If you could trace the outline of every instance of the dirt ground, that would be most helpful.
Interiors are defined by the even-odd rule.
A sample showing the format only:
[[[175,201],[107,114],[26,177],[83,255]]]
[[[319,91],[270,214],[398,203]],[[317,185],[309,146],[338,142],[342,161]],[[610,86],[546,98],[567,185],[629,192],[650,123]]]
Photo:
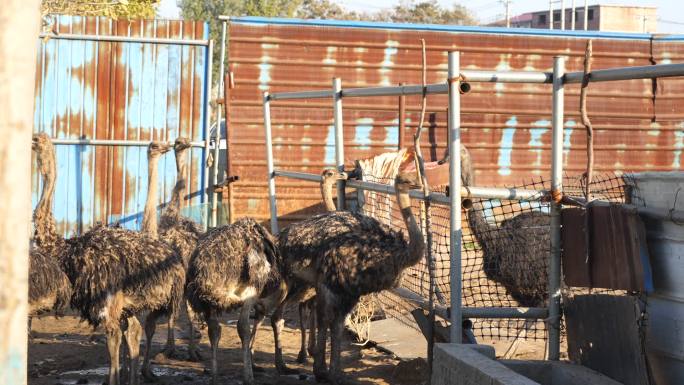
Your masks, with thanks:
[[[69,315],[57,319],[52,316],[34,317],[32,328],[34,338],[29,345],[29,385],[102,384],[105,380],[108,364],[104,335],[99,330],[94,332],[87,324],[79,322],[77,317]],[[394,373],[399,360],[392,355],[373,348],[362,348],[351,343],[349,336],[343,346],[342,361],[345,373],[352,384],[420,384],[426,375],[423,365],[413,363],[409,375],[401,369]],[[283,345],[286,364],[301,371],[301,375],[279,376],[276,372],[273,361],[273,333],[268,321],[259,330],[255,347],[255,363],[264,370],[254,374],[258,384],[316,384],[312,374],[312,360],[302,366],[294,361],[299,350],[300,336],[295,323],[287,322],[284,332]],[[205,370],[210,364],[210,352],[206,329],[202,331],[201,350],[203,362],[191,362],[181,359],[167,359],[161,355],[156,355],[163,347],[167,332],[166,325],[159,323],[153,342],[153,368],[159,378],[156,384],[210,384],[210,376]],[[219,384],[241,384],[241,364],[240,341],[237,334],[234,315],[225,315],[222,324],[222,335],[219,352]],[[176,330],[177,345],[181,358],[187,357],[187,342],[184,331]]]

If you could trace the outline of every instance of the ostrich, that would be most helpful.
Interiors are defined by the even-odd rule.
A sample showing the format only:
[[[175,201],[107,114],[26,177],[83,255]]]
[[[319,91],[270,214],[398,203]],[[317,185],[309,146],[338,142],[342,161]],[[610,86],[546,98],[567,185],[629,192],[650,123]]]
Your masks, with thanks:
[[[49,175],[54,168],[54,152],[50,157],[38,157],[38,168],[43,180],[41,196],[33,215],[35,230],[34,238],[35,246],[31,248],[29,255],[29,333],[31,328],[31,317],[52,310],[59,315],[70,299],[71,286],[67,276],[60,267],[58,251],[62,249],[64,245],[62,240],[57,234],[51,209],[55,186],[55,179]],[[35,150],[38,140],[36,137],[32,145]]]
[[[153,240],[158,241],[158,224],[157,219],[156,206],[158,191],[158,164],[160,157],[171,149],[170,145],[156,141],[152,141],[148,147],[147,155],[148,159],[148,189],[146,201],[143,214],[143,221],[141,231],[143,235]],[[144,327],[146,338],[146,346],[144,356],[142,371],[144,377],[149,380],[155,377],[150,368],[150,360],[152,345],[152,338],[155,332],[157,318],[163,315],[168,315],[168,322],[169,328],[167,337],[167,346],[165,351],[169,356],[173,354],[175,344],[173,331],[174,319],[183,296],[177,293],[182,293],[185,277],[185,272],[184,265],[181,265],[182,271],[182,276],[180,280],[173,282],[169,291],[176,294],[172,298],[180,302],[172,304],[167,308],[154,311],[146,318]],[[171,237],[167,239],[162,239],[162,241],[172,247],[177,254],[181,256],[180,252],[174,243],[169,241],[176,240]]]
[[[166,207],[161,216],[159,231],[160,238],[173,247],[182,259],[184,268],[187,269],[190,258],[202,233],[198,226],[195,222],[181,216],[180,214],[182,195],[186,187],[186,175],[187,171],[186,160],[186,151],[191,147],[188,139],[180,137],[175,140],[174,148],[177,172],[177,180],[172,192],[171,201]],[[186,308],[189,324],[189,356],[191,360],[200,360],[196,344],[193,323],[194,315],[186,302]],[[174,317],[170,317],[168,321],[168,336],[165,350],[166,356],[175,357]]]
[[[316,288],[317,335],[314,356],[314,374],[318,380],[330,379],[334,383],[341,381],[340,353],[342,333],[345,318],[363,295],[381,291],[397,285],[404,270],[420,261],[425,251],[423,236],[411,211],[409,188],[419,187],[413,176],[401,174],[395,178],[396,197],[409,235],[409,242],[405,240],[404,235],[373,218],[351,212],[332,212],[321,214],[294,224],[282,231],[279,237],[279,247],[292,277]],[[325,360],[325,351],[328,326],[331,330],[331,353],[330,372],[328,375]],[[331,192],[324,190],[325,200],[329,205],[332,199]]]
[[[247,384],[254,384],[251,336],[249,322],[249,313],[256,305],[258,313],[265,314],[285,297],[286,289],[282,283],[281,272],[285,270],[278,252],[276,241],[265,228],[250,218],[243,218],[234,223],[214,229],[203,236],[189,261],[185,292],[193,311],[201,315],[207,324],[212,354],[211,363],[212,383],[216,385],[218,372],[217,363],[217,351],[221,333],[218,316],[223,312],[241,308],[237,327],[243,350],[243,381]]]
[[[60,262],[73,288],[70,305],[80,313],[81,318],[94,327],[104,326],[110,361],[108,385],[119,385],[119,347],[124,333],[130,356],[130,384],[137,384],[139,346],[142,329],[136,315],[144,311],[149,311],[148,320],[171,312],[182,294],[181,285],[176,285],[176,292],[171,290],[176,282],[181,282],[184,278],[180,257],[167,245],[137,232],[97,224],[82,235],[66,240],[56,237],[52,249],[58,253]],[[41,163],[46,164],[44,178],[52,186],[56,177],[54,151],[50,138],[44,134],[34,135],[33,146]],[[35,224],[37,229],[54,228],[54,221],[50,215],[52,222]],[[41,239],[37,236],[36,243],[40,246]]]
[[[540,211],[525,212],[514,217],[504,220],[499,227],[490,225],[485,218],[481,202],[476,202],[467,212],[469,226],[475,238],[482,248],[483,256],[483,269],[485,274],[490,280],[500,283],[506,290],[522,307],[537,307],[544,306],[548,290],[547,286],[548,282],[546,259],[548,255],[550,216]]]

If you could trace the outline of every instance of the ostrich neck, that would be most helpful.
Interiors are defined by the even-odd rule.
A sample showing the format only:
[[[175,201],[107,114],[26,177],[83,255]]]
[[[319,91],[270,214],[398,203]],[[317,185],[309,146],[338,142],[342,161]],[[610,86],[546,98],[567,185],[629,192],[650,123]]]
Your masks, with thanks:
[[[165,210],[164,215],[167,218],[171,218],[175,219],[179,217],[181,206],[181,196],[186,187],[186,164],[184,156],[184,150],[176,153],[177,178],[176,183],[173,189],[171,199],[169,204]]]
[[[497,229],[487,222],[484,216],[484,208],[480,202],[476,202],[471,209],[468,210],[468,223],[473,235],[483,250],[483,257],[485,265],[490,265],[498,255],[495,249],[496,247],[493,230]]]
[[[154,156],[148,158],[148,191],[144,210],[142,228],[143,233],[153,238],[157,238],[157,226],[156,203],[158,188],[158,170],[157,172],[158,157]]]
[[[333,185],[335,184],[335,180],[328,180],[324,178],[320,185],[325,207],[328,212],[332,212],[336,211],[336,207],[333,198],[332,189],[333,191]]]
[[[58,239],[55,222],[52,212],[52,205],[54,197],[56,174],[54,159],[48,163],[42,173],[42,187],[41,196],[34,212],[35,240],[40,247],[46,247]]]
[[[425,241],[421,230],[416,221],[411,209],[411,203],[408,191],[401,191],[397,189],[396,196],[401,213],[409,234],[409,258],[402,264],[404,268],[416,264],[423,257],[425,250]]]

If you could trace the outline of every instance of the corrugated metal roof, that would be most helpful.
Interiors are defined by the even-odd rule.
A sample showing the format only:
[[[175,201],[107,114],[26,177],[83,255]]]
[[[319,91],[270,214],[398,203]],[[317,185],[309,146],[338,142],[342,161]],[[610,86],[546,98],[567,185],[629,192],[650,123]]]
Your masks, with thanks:
[[[61,39],[57,37],[39,41],[35,99],[34,132],[46,132],[56,138],[81,139],[172,140],[181,135],[195,141],[204,140],[206,133],[205,113],[207,101],[208,50],[206,46],[197,46],[127,42],[94,41],[85,35],[83,39]],[[76,234],[98,221],[109,222],[119,221],[128,228],[138,228],[147,190],[147,164],[145,147],[120,147],[56,145],[58,173],[54,211],[59,229],[66,235]],[[207,23],[157,20],[118,21],[96,17],[56,16],[55,32],[64,34],[191,39],[208,39]],[[189,205],[202,204],[204,182],[203,149],[192,149],[187,193],[190,197]],[[174,157],[171,151],[160,161],[160,203],[168,201],[176,176]],[[40,184],[33,162],[33,202],[38,201]]]
[[[461,66],[466,69],[551,71],[553,55],[567,55],[567,71],[581,71],[587,35],[562,32],[546,36],[550,31],[536,31],[543,35],[500,34],[501,29],[467,27],[427,26],[254,18],[231,18],[229,33],[229,67],[234,72],[236,87],[230,91],[229,160],[231,173],[242,178],[232,186],[233,219],[247,215],[265,219],[268,215],[262,105],[262,92],[295,91],[330,88],[332,77],[341,77],[343,88],[420,83],[420,38],[427,41],[428,83],[446,80],[447,50],[461,50]],[[462,97],[462,140],[471,149],[479,185],[514,185],[532,176],[550,173],[550,150],[551,90],[548,85],[512,84],[473,84],[472,91]],[[684,111],[674,107],[684,105],[684,93],[679,91],[680,78],[658,80],[655,100],[651,80],[634,80],[590,85],[588,105],[595,132],[596,169],[601,172],[680,169]],[[334,165],[332,100],[279,101],[271,103],[276,168],[319,173],[323,167]],[[399,134],[398,99],[391,97],[344,99],[345,155],[348,163],[396,148]],[[610,38],[613,34],[599,34],[602,38],[593,42],[594,69],[622,66],[651,65],[653,61],[678,60],[683,44],[670,41],[652,44],[649,34]],[[579,121],[579,85],[567,85],[566,90],[565,125],[566,171],[572,174],[583,172],[585,165],[585,135]],[[304,217],[317,209],[321,195],[312,183],[279,179],[277,185],[280,214],[292,219]],[[431,96],[428,101],[424,154],[431,159],[440,159],[446,150],[446,96]],[[407,97],[407,131],[413,132],[417,124],[421,97]]]

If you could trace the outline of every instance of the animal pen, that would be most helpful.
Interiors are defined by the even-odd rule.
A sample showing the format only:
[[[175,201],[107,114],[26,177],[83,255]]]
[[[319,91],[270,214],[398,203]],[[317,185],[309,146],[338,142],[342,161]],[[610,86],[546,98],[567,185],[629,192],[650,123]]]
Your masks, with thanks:
[[[331,89],[311,91],[263,93],[263,119],[265,135],[271,229],[274,234],[278,232],[276,177],[291,178],[314,182],[320,181],[320,176],[316,174],[282,170],[275,167],[273,156],[273,141],[271,127],[271,106],[283,100],[328,99],[332,100],[336,168],[344,170],[343,100],[349,98],[388,96],[448,94],[449,193],[432,193],[427,197],[421,192],[412,190],[411,195],[414,199],[431,202],[448,208],[448,238],[449,277],[448,282],[449,302],[436,308],[436,312],[444,318],[450,319],[450,342],[461,342],[462,320],[466,318],[485,319],[509,319],[543,321],[548,327],[548,360],[558,360],[560,356],[561,324],[560,302],[561,298],[561,199],[563,195],[563,145],[564,85],[582,82],[585,75],[581,72],[565,73],[565,58],[561,56],[554,57],[553,72],[523,71],[484,71],[462,70],[459,65],[459,52],[448,52],[448,77],[445,82],[436,84],[342,89],[340,78],[333,78]],[[551,84],[552,102],[552,136],[550,186],[538,189],[498,188],[461,185],[460,145],[460,93],[468,89],[460,87],[463,81],[468,82]],[[500,199],[540,205],[548,202],[550,213],[550,243],[548,251],[548,307],[463,306],[462,227],[462,198]],[[592,71],[588,76],[589,83],[598,82],[678,76],[684,75],[684,64],[662,64],[649,66],[615,68]],[[388,194],[395,192],[391,185],[364,180],[350,180],[338,183],[338,208],[345,203],[345,188]],[[428,302],[420,296],[423,294],[405,281],[394,292],[413,303],[424,306]],[[639,207],[639,212],[646,215],[664,216]]]

